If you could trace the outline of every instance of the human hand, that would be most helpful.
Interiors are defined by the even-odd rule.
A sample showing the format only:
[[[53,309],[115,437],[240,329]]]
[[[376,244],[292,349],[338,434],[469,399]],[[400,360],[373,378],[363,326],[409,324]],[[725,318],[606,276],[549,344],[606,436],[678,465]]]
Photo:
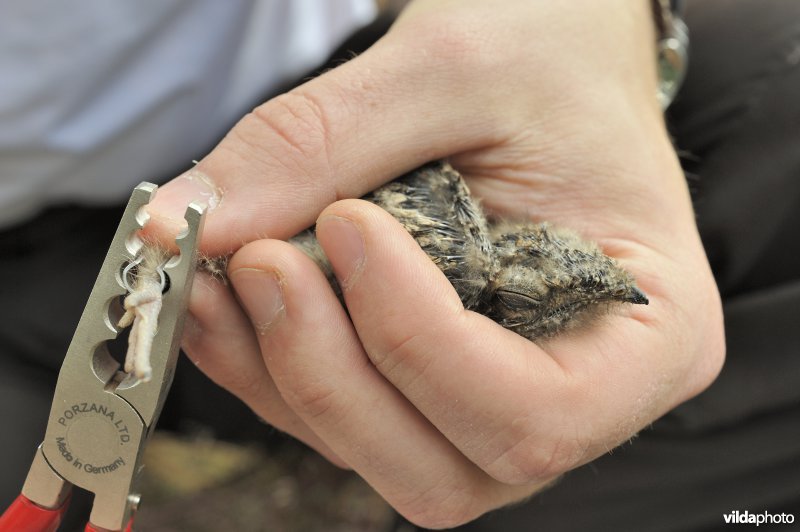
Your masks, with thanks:
[[[208,279],[196,282],[185,346],[190,357],[217,382],[239,396],[263,419],[303,440],[339,465],[353,468],[410,520],[427,527],[452,526],[535,492],[557,476],[608,451],[665,412],[705,388],[718,372],[724,354],[720,302],[697,234],[686,185],[664,129],[656,94],[653,40],[648,2],[553,2],[508,1],[502,7],[477,0],[418,0],[410,5],[388,35],[362,56],[264,105],[243,120],[192,173],[165,186],[154,203],[152,230],[169,233],[189,200],[222,190],[222,201],[208,214],[203,249],[212,255],[236,251],[228,271],[243,311],[232,294]],[[447,156],[465,175],[473,191],[492,214],[548,220],[578,230],[624,264],[650,299],[651,306],[628,308],[594,327],[538,346],[465,309],[451,286],[405,231],[384,212],[355,198],[423,162]],[[317,233],[343,287],[349,319],[314,263],[282,240],[311,224],[318,215]],[[206,175],[216,186],[203,189]]]

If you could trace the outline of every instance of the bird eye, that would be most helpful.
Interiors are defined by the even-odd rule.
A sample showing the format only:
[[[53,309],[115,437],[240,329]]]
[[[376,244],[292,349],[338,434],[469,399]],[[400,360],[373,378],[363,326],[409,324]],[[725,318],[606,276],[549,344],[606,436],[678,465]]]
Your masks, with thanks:
[[[498,290],[495,295],[499,302],[511,310],[526,310],[541,304],[541,300],[526,294],[507,290]]]

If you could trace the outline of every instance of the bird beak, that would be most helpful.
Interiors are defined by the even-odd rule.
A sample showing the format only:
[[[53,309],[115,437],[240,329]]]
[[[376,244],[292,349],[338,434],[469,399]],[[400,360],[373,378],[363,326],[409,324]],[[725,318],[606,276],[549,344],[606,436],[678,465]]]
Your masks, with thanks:
[[[625,296],[623,301],[635,304],[642,304],[647,305],[649,304],[649,300],[645,294],[635,287],[631,287]]]

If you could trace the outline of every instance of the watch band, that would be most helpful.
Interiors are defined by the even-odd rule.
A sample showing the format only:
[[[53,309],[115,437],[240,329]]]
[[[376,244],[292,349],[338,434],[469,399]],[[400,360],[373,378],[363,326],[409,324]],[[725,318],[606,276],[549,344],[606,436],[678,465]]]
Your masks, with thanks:
[[[689,42],[688,29],[680,16],[683,6],[682,0],[652,0],[655,23],[658,32],[657,51],[658,72],[659,78],[657,97],[663,109],[667,109],[674,99],[684,79],[688,64],[688,54]]]

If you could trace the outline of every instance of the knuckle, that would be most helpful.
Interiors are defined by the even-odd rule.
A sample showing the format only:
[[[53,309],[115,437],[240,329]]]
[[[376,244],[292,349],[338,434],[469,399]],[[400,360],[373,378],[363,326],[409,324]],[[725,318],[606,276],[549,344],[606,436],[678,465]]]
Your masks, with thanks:
[[[237,396],[245,400],[251,400],[260,397],[264,387],[265,382],[263,374],[253,371],[237,371],[227,373],[221,376],[217,380],[219,385],[227,389]]]
[[[442,343],[430,335],[418,332],[398,331],[387,331],[382,339],[382,348],[366,350],[371,362],[380,373],[397,387],[401,389],[409,389],[417,379],[424,379],[442,347]]]
[[[305,157],[314,157],[323,149],[327,135],[327,129],[321,105],[311,95],[298,92],[281,94],[253,110],[252,115],[284,141],[285,145]]]
[[[519,485],[548,480],[559,476],[579,464],[587,451],[587,446],[583,445],[577,440],[561,435],[549,441],[542,442],[538,434],[534,436],[524,437],[505,451],[495,460],[484,468],[487,473],[501,483],[512,485]]]
[[[403,365],[407,365],[416,355],[421,338],[419,334],[412,333],[411,335],[398,333],[392,334],[387,330],[387,335],[384,339],[385,348],[381,350],[370,350],[370,357],[374,365],[383,375],[388,376],[397,367]]]
[[[330,170],[329,151],[330,132],[327,111],[330,105],[325,98],[308,91],[297,90],[277,96],[256,108],[243,119],[235,130],[241,139],[247,146],[270,150],[278,158],[307,169],[310,162],[313,166],[312,170],[316,173]]]
[[[295,409],[306,415],[304,416],[316,420],[323,419],[339,418],[343,416],[343,409],[339,400],[339,395],[335,389],[327,387],[318,383],[313,382],[302,385],[293,387],[289,397],[287,399]]]
[[[424,320],[405,311],[395,309],[381,316],[379,323],[385,324],[376,335],[363,345],[373,366],[396,387],[402,390],[408,390],[418,379],[427,382],[438,369],[436,363],[443,349],[452,349],[454,335],[460,334],[462,325],[456,322],[464,317],[463,308],[459,302],[457,307],[441,312],[435,317],[426,312]]]

